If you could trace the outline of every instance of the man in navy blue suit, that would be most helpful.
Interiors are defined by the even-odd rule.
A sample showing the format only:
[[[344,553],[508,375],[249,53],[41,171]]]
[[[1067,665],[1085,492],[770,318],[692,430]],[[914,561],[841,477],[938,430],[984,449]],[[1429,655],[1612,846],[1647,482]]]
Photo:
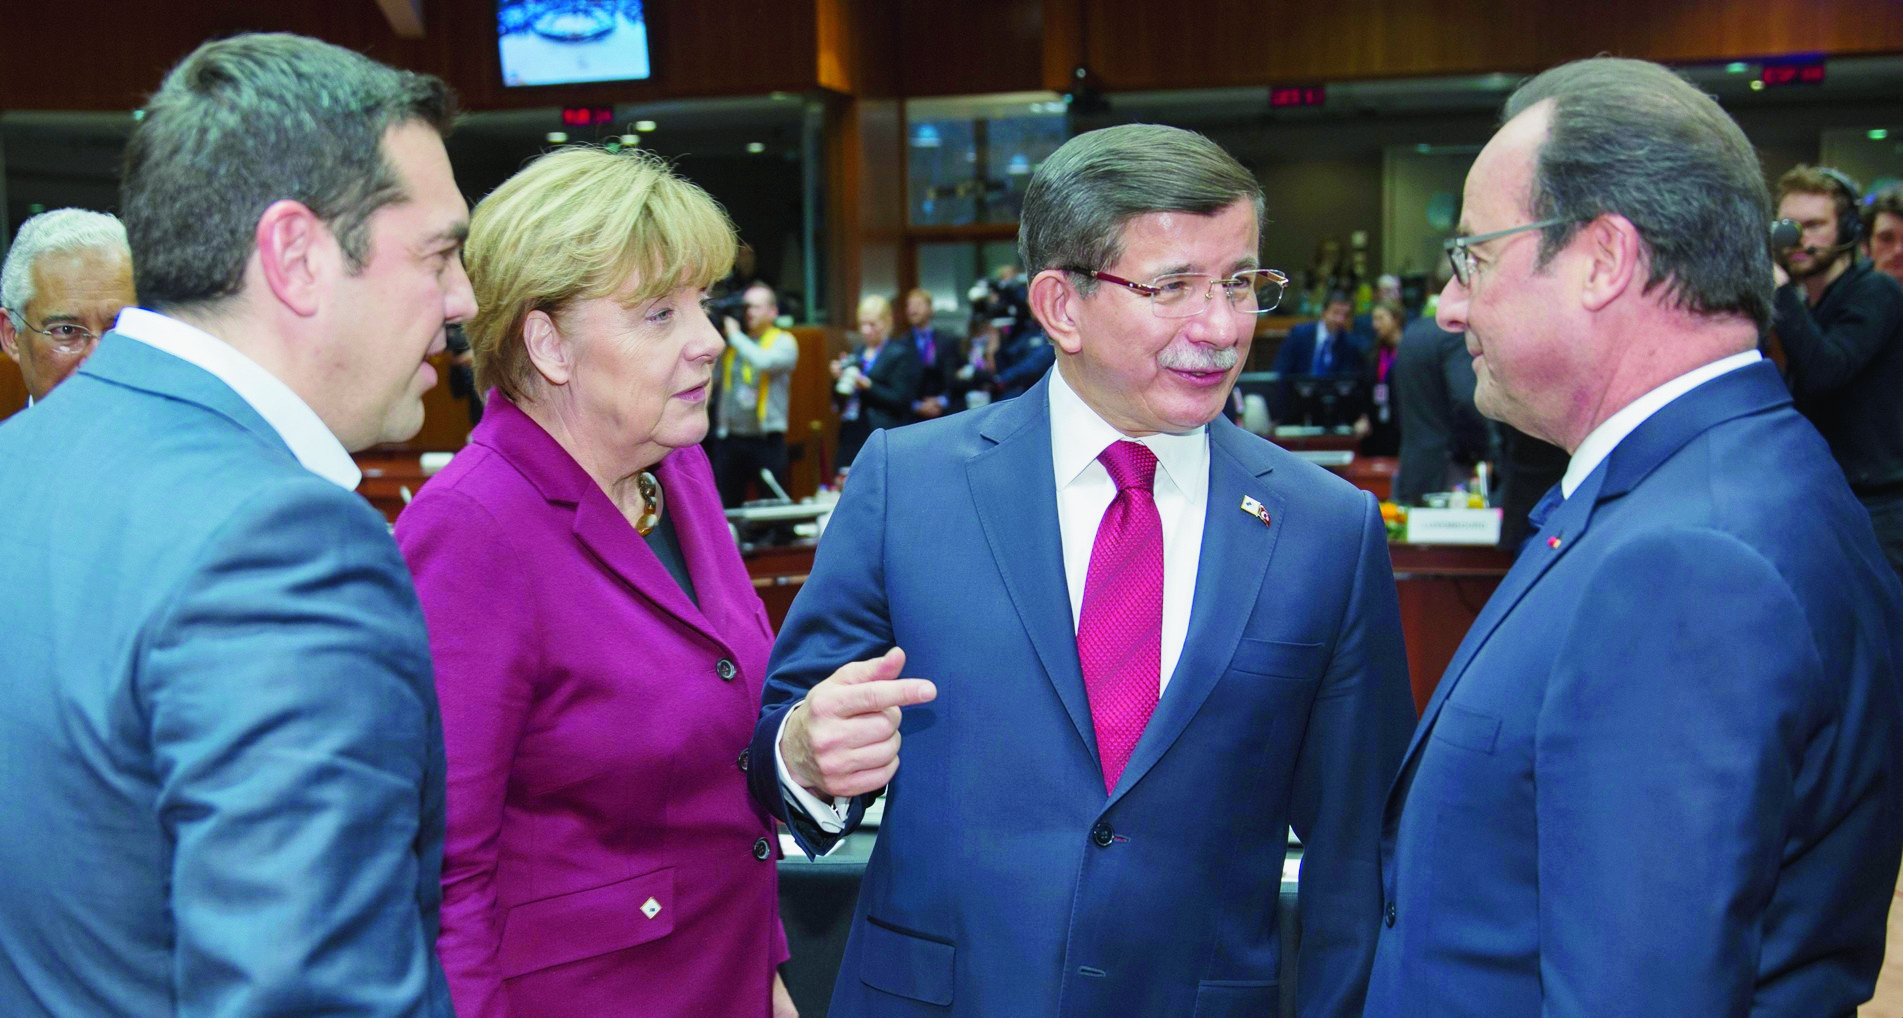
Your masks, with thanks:
[[[0,873],[0,1013],[7,1015],[449,1015],[451,1001],[435,954],[444,822],[444,749],[422,615],[406,569],[381,517],[352,491],[361,477],[347,450],[415,435],[447,324],[474,312],[459,254],[468,214],[440,139],[454,115],[447,86],[312,39],[250,34],[204,44],[168,75],[129,140],[122,202],[141,308],[126,308],[91,358],[45,404],[0,425],[0,588],[21,593],[0,617]]]
[[[1772,309],[1767,190],[1752,145],[1714,101],[1657,64],[1602,58],[1562,65],[1521,86],[1466,181],[1462,234],[1448,245],[1455,273],[1438,306],[1442,326],[1466,333],[1480,411],[1569,451],[1568,472],[1538,510],[1535,536],[1470,630],[1429,702],[1388,803],[1384,868],[1389,903],[1368,997],[1368,1016],[1852,1015],[1874,986],[1903,833],[1903,737],[1896,638],[1903,630],[1903,592],[1825,444],[1756,347]]]
[[[1413,717],[1384,528],[1372,497],[1236,427],[1220,415],[1257,321],[1279,298],[1282,277],[1257,261],[1263,199],[1256,179],[1207,138],[1174,128],[1131,124],[1075,137],[1042,164],[1027,189],[1020,235],[1031,305],[1058,352],[1057,367],[1017,400],[873,435],[859,458],[777,644],[749,772],[756,797],[790,822],[807,851],[822,850],[851,828],[882,786],[889,795],[832,1002],[833,1015],[1273,1015],[1281,998],[1278,905],[1288,827],[1302,837],[1300,1014],[1358,1014],[1381,913],[1378,859],[1379,808]]]
[[[1345,292],[1337,291],[1327,295],[1322,316],[1316,321],[1299,324],[1291,328],[1277,352],[1274,369],[1279,378],[1272,415],[1278,423],[1302,424],[1298,417],[1317,411],[1318,407],[1305,407],[1297,403],[1296,378],[1359,378],[1363,371],[1363,358],[1373,338],[1355,331],[1352,298]],[[1313,423],[1346,423],[1342,421],[1314,421]]]

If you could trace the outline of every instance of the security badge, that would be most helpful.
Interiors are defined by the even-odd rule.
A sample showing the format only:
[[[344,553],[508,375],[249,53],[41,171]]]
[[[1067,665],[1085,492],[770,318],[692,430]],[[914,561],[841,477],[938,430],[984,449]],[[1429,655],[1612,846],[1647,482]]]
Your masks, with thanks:
[[[1271,525],[1271,517],[1265,506],[1253,497],[1244,496],[1239,507],[1246,513],[1259,519],[1265,527]]]

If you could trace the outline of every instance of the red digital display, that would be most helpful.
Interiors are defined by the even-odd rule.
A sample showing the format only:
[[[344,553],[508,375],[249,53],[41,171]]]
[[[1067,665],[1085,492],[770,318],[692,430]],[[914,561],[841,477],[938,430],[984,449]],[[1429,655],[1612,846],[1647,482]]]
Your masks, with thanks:
[[[1303,86],[1272,86],[1269,91],[1270,108],[1311,107],[1321,107],[1325,101],[1325,87],[1320,85],[1307,85]]]
[[[1825,63],[1821,60],[1800,63],[1781,63],[1764,65],[1761,72],[1760,79],[1766,87],[1797,85],[1819,85],[1825,81]]]
[[[614,121],[614,110],[612,106],[584,106],[582,107],[562,107],[561,112],[561,122],[566,127],[589,127],[607,125]]]

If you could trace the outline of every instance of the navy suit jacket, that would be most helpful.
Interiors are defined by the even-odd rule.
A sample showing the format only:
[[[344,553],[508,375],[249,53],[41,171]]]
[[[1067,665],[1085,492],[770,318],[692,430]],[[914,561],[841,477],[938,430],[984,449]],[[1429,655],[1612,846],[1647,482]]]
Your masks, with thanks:
[[[1276,391],[1277,405],[1271,408],[1272,417],[1278,422],[1286,422],[1293,409],[1293,389],[1289,380],[1294,377],[1314,375],[1314,358],[1320,322],[1312,321],[1292,326],[1277,351],[1273,369],[1280,377]],[[1344,334],[1331,334],[1331,370],[1326,373],[1330,376],[1355,377],[1362,373],[1366,351],[1372,346],[1373,338],[1351,328]]]
[[[1819,434],[1797,414],[1771,364],[1759,363],[1710,380],[1665,407],[1630,434],[1549,519],[1474,623],[1430,701],[1389,804],[1385,873],[1394,910],[1382,935],[1366,1012],[1371,1016],[1849,1015],[1870,995],[1883,953],[1886,915],[1903,842],[1903,737],[1895,640],[1903,630],[1903,594]]]
[[[443,827],[444,753],[421,611],[383,519],[359,497],[305,470],[259,414],[212,374],[135,340],[109,333],[87,365],[41,404],[0,426],[0,588],[14,593],[0,619],[0,817],[0,1013],[66,1015],[450,1014],[449,995],[434,954]]]
[[[1381,909],[1377,846],[1380,805],[1413,718],[1385,533],[1372,497],[1219,418],[1211,424],[1209,504],[1189,628],[1181,660],[1113,794],[1105,795],[1067,594],[1053,481],[1047,377],[1020,399],[873,436],[862,453],[777,642],[751,759],[770,760],[784,711],[839,665],[902,646],[908,674],[935,680],[937,700],[905,711],[900,756],[832,1001],[832,1015],[1271,1015],[1279,998],[1278,898],[1289,825],[1302,837],[1300,991],[1303,1015],[1357,1014]],[[749,778],[762,804],[788,818],[773,767],[753,767]],[[1270,526],[1239,508],[1245,495],[1268,507]],[[794,823],[808,851],[827,843],[809,824]]]

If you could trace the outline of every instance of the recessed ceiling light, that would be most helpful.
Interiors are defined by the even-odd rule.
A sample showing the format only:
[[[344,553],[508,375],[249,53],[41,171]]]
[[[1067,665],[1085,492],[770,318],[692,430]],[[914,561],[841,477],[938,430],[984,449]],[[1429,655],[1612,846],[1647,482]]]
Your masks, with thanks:
[[[1888,137],[1888,133],[1887,129],[1878,128],[1867,131],[1867,136],[1869,140],[1878,141],[1884,140]]]
[[[1748,72],[1749,66],[1746,62],[1740,61],[1735,61],[1727,64],[1725,69],[1728,74],[1742,74]]]
[[[758,154],[765,152],[765,144],[758,142],[751,142],[746,145],[746,151],[751,154]]]
[[[1764,82],[1760,79],[1755,79],[1750,82],[1749,87],[1751,91],[1762,91],[1765,87]]]
[[[546,143],[558,145],[568,142],[568,136],[565,132],[553,131],[545,135]]]
[[[625,134],[620,136],[620,143],[626,147],[634,147],[639,145],[640,139],[639,134]]]
[[[635,131],[642,133],[647,133],[655,131],[657,127],[656,122],[652,120],[637,120],[634,125]]]

